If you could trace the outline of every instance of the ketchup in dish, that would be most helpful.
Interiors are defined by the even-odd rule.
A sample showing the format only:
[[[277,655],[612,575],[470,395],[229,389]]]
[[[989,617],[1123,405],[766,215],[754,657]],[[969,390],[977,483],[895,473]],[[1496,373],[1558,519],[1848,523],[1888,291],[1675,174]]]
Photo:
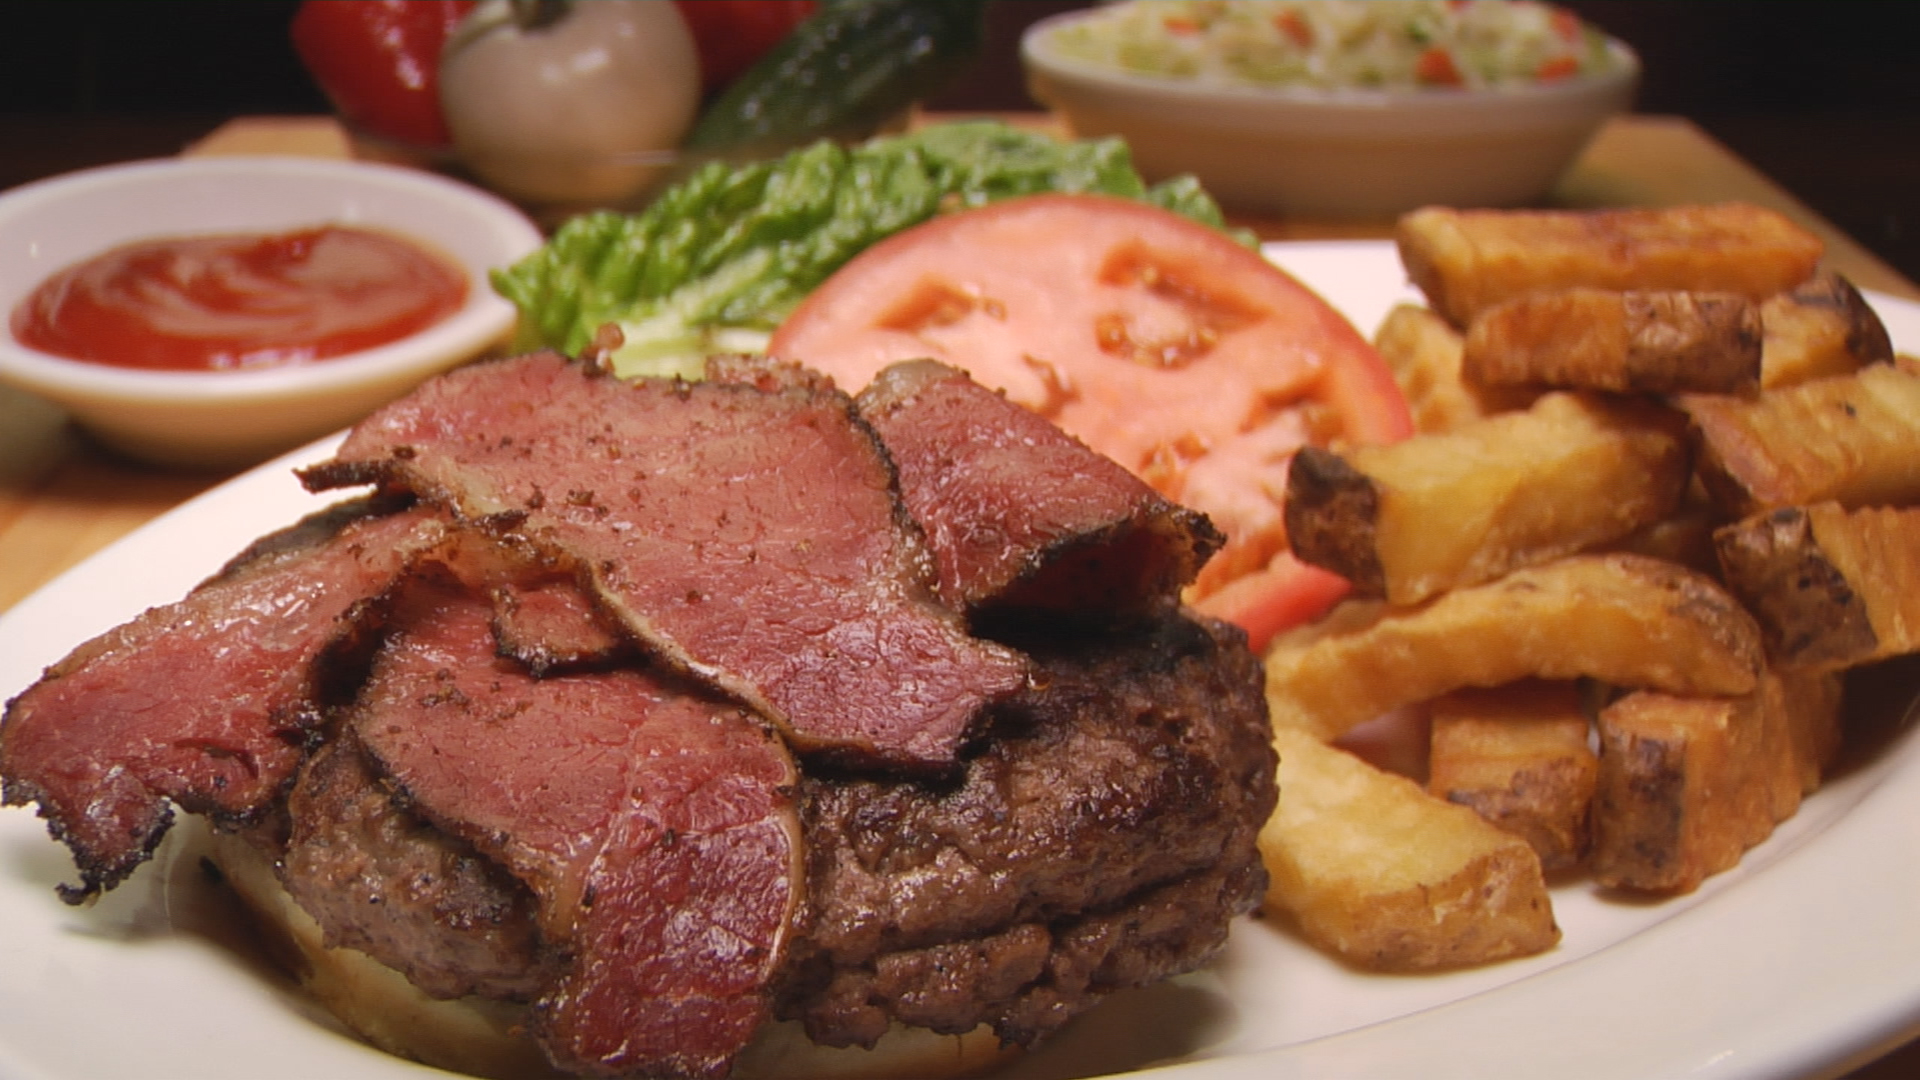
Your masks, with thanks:
[[[24,345],[69,358],[131,368],[204,371],[271,367],[338,356],[398,340],[447,318],[464,303],[469,285],[465,273],[451,262],[400,236],[355,227],[325,226],[278,234],[205,235],[144,241],[119,247],[57,273],[41,285],[12,313],[11,332]]]

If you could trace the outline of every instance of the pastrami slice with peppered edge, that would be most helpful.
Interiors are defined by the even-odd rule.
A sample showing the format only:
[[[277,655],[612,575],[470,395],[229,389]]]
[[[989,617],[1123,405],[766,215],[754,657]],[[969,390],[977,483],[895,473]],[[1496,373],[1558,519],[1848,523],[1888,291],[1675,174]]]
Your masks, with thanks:
[[[783,727],[793,747],[805,754],[931,770],[949,769],[982,706],[1022,686],[1027,666],[1018,653],[969,636],[957,615],[934,598],[932,561],[897,496],[891,465],[871,431],[855,417],[851,399],[818,380],[619,381],[552,354],[534,354],[458,369],[376,413],[353,429],[334,459],[302,472],[311,488],[373,482],[414,492],[510,543],[570,565],[601,606],[662,657],[754,707]]]
[[[500,650],[525,665],[537,677],[560,669],[605,666],[629,657],[634,650],[631,642],[614,628],[569,578],[497,585],[489,592],[494,606],[493,627]]]
[[[1038,415],[944,364],[920,359],[896,364],[882,371],[856,398],[862,416],[876,430],[897,468],[904,505],[926,532],[936,562],[941,596],[956,607],[1036,610],[1084,620],[1131,614],[1171,605],[1224,539],[1204,516],[1172,503],[1129,472]]]
[[[118,883],[153,852],[172,820],[172,802],[191,812],[232,820],[248,817],[280,794],[299,766],[319,714],[325,652],[367,630],[376,613],[369,602],[388,589],[413,553],[438,537],[438,521],[416,511],[375,517],[369,505],[357,502],[324,511],[257,543],[180,601],[157,607],[79,646],[9,704],[0,727],[0,787],[8,804],[38,802],[52,832],[71,847],[83,882],[61,890],[72,903]]]
[[[768,1015],[766,985],[782,959],[789,918],[803,888],[793,760],[763,722],[735,705],[699,698],[633,669],[536,677],[494,651],[491,605],[461,588],[422,580],[409,588],[389,637],[345,721],[411,808],[504,866],[533,892],[541,938],[572,959],[535,998],[535,1033],[558,1068],[584,1075],[720,1076]]]

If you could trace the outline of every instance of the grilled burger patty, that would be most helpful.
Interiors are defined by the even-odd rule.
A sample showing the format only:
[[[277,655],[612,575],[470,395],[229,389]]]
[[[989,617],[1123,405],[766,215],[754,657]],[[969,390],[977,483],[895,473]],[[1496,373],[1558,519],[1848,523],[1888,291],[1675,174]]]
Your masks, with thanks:
[[[803,1021],[811,1039],[831,1045],[865,1044],[899,1022],[955,1034],[989,1023],[1006,1041],[1029,1044],[1112,990],[1148,984],[1200,965],[1223,944],[1228,920],[1255,907],[1265,883],[1253,839],[1276,795],[1257,667],[1230,627],[1171,615],[1115,638],[1022,643],[1043,672],[1031,688],[997,708],[992,735],[952,782],[902,781],[828,774],[803,776],[800,803],[807,853],[807,884],[786,962],[774,984],[774,1015]],[[429,995],[527,1000],[557,960],[539,940],[528,890],[466,844],[424,821],[349,739],[332,742],[306,765],[289,800],[289,819],[251,834],[279,862],[287,891],[322,925],[330,944],[355,948],[400,971]]]

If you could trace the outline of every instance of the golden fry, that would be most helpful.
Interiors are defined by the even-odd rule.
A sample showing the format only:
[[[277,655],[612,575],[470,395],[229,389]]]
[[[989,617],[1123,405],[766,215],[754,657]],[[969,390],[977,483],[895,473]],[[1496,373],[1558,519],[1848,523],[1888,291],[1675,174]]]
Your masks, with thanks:
[[[1375,334],[1374,346],[1388,364],[1409,405],[1417,433],[1443,433],[1492,414],[1526,408],[1537,395],[1525,388],[1488,388],[1467,384],[1462,378],[1463,336],[1432,310],[1415,304],[1400,304],[1391,310]]]
[[[1291,917],[1308,940],[1359,967],[1381,972],[1414,972],[1455,968],[1537,953],[1556,945],[1560,936],[1537,857],[1524,841],[1499,830],[1470,810],[1430,796],[1411,780],[1377,769],[1300,731],[1276,732],[1282,799],[1258,839],[1270,877],[1267,908]]]
[[[1600,550],[1628,552],[1663,559],[1697,571],[1718,576],[1720,567],[1713,539],[1713,530],[1722,523],[1722,519],[1697,480],[1691,482],[1678,507],[1667,516],[1633,532]]]
[[[1786,718],[1787,736],[1795,757],[1803,797],[1819,789],[1828,769],[1839,756],[1843,740],[1843,714],[1845,681],[1841,673],[1803,670],[1774,669],[1774,673],[1781,696],[1781,707]]]
[[[1568,679],[1586,676],[1617,685],[1657,688],[1680,694],[1738,695],[1752,691],[1764,658],[1761,634],[1753,618],[1712,578],[1657,560],[1629,554],[1578,555],[1515,572],[1495,581],[1450,592],[1413,609],[1392,609],[1372,601],[1347,601],[1325,620],[1278,636],[1266,656],[1268,700],[1275,726],[1304,728],[1329,741],[1373,717],[1465,687],[1501,685],[1529,677]]]
[[[1745,399],[1714,395],[1682,395],[1677,401],[1690,417],[1701,436],[1700,476],[1714,499],[1731,518],[1768,510],[1832,500],[1849,507],[1920,503],[1920,376],[1878,363],[1850,375],[1813,380]]]
[[[1586,212],[1423,209],[1402,217],[1396,235],[1404,267],[1431,307],[1397,306],[1374,338],[1408,401],[1418,435],[1395,446],[1301,450],[1290,464],[1284,508],[1291,554],[1347,578],[1354,595],[1318,621],[1275,637],[1264,658],[1283,797],[1260,839],[1271,880],[1267,907],[1291,916],[1312,943],[1368,971],[1429,971],[1537,952],[1558,940],[1540,875],[1586,867],[1598,884],[1655,895],[1685,894],[1736,863],[1818,788],[1840,749],[1847,670],[1920,648],[1920,359],[1893,354],[1884,324],[1849,281],[1819,267],[1821,240],[1782,215],[1749,204]],[[1346,752],[1383,733],[1414,730],[1415,760],[1379,768]]]
[[[1590,863],[1595,879],[1606,886],[1669,894],[1691,893],[1706,877],[1734,866],[1746,850],[1769,836],[1775,824],[1796,812],[1806,787],[1802,746],[1788,714],[1790,696],[1779,677],[1768,672],[1754,692],[1736,697],[1683,697],[1649,691],[1635,691],[1601,710],[1598,720],[1601,748],[1599,783],[1593,806],[1595,841]]]
[[[1526,410],[1488,417],[1444,434],[1418,435],[1391,445],[1354,448],[1344,455],[1309,447],[1298,452],[1289,471],[1285,509],[1288,539],[1296,556],[1350,579],[1358,597],[1383,597],[1398,605],[1417,603],[1450,588],[1481,583],[1511,571],[1620,539],[1669,515],[1678,504],[1690,480],[1690,452],[1683,416],[1653,403],[1551,392]]]
[[[1784,387],[1817,378],[1847,374],[1869,364],[1891,362],[1894,356],[1888,333],[1879,317],[1847,279],[1834,272],[1822,272],[1801,286],[1766,299],[1759,310],[1764,334],[1761,385],[1766,388]]]
[[[1775,661],[1783,666],[1832,669],[1856,666],[1891,656],[1920,651],[1920,509],[1870,508],[1852,511],[1830,501],[1805,508],[1793,507],[1750,518],[1715,531],[1715,540],[1728,586],[1759,619]]]
[[[1748,393],[1759,387],[1762,357],[1762,327],[1759,306],[1739,294],[1665,290],[1618,291],[1586,288],[1526,294],[1479,313],[1464,338],[1462,376],[1467,383],[1489,387],[1526,386],[1633,393]]]
[[[1820,239],[1777,212],[1741,202],[1714,205],[1592,211],[1511,211],[1422,208],[1400,218],[1395,235],[1403,265],[1431,305],[1457,327],[1469,327],[1480,312],[1522,295],[1580,287],[1616,290],[1669,289],[1735,293],[1758,301],[1810,279],[1824,250]]]
[[[1436,796],[1473,809],[1489,822],[1529,842],[1547,872],[1573,868],[1583,860],[1590,840],[1589,807],[1595,788],[1599,762],[1589,743],[1591,726],[1577,683],[1528,681],[1495,688],[1456,691],[1430,703],[1431,737],[1427,791]]]

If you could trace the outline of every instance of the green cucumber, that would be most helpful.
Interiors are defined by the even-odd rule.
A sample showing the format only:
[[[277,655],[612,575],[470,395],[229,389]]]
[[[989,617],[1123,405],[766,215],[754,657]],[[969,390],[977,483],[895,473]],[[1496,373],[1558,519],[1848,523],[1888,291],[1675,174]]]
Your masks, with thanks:
[[[867,137],[942,84],[981,50],[986,5],[979,0],[843,0],[826,4],[730,86],[701,116],[684,144],[696,150],[727,151],[789,147],[818,138],[855,139]]]

